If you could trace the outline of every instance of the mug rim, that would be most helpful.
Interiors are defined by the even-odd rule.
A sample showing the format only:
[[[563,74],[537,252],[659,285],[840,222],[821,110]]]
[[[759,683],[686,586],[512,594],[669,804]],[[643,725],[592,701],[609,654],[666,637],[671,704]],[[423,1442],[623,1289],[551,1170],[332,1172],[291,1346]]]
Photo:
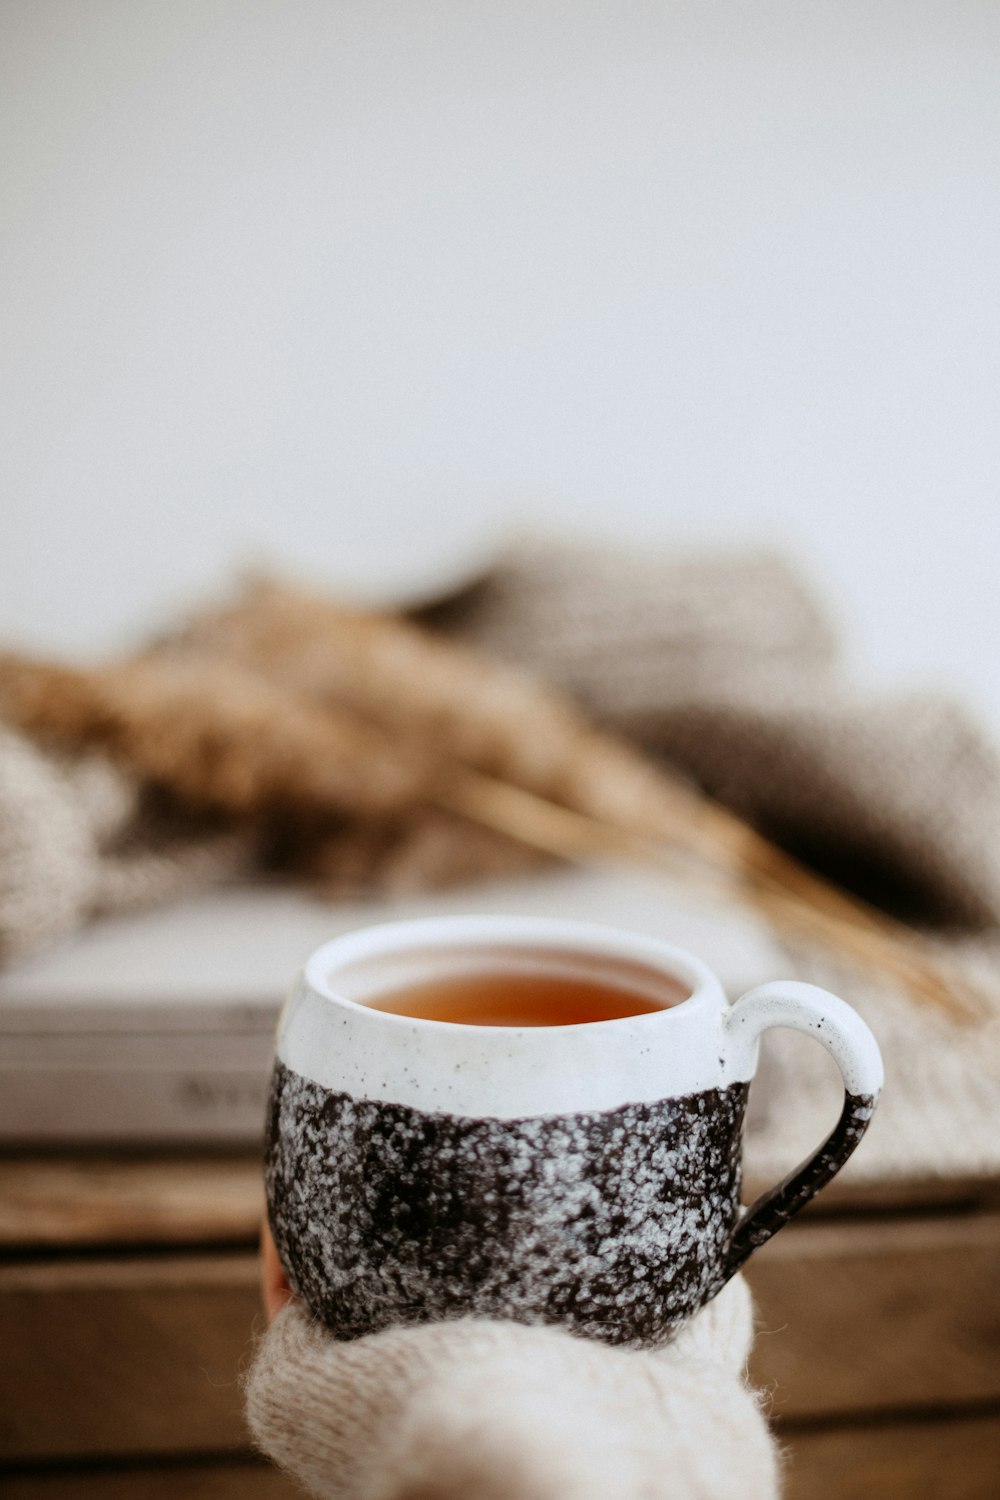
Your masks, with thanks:
[[[665,1024],[670,1016],[680,1025],[682,1017],[714,1000],[726,999],[719,980],[707,964],[687,950],[627,928],[581,920],[528,915],[467,914],[409,918],[365,925],[334,937],[312,952],[301,970],[306,985],[321,1001],[389,1023],[413,1028],[505,1036],[599,1029],[639,1023]],[[447,1021],[380,1010],[336,991],[331,975],[365,959],[438,949],[472,947],[476,939],[513,949],[528,945],[587,956],[643,963],[663,977],[681,980],[692,988],[684,998],[649,1012],[592,1021],[539,1026],[483,1026],[476,1023]]]

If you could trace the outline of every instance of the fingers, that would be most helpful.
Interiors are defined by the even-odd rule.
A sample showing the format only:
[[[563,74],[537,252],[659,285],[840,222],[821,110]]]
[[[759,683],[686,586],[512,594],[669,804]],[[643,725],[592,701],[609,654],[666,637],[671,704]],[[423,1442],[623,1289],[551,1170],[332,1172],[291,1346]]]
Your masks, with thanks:
[[[269,1226],[265,1219],[261,1231],[261,1256],[260,1267],[262,1300],[268,1323],[272,1322],[279,1311],[290,1302],[296,1300],[278,1255]]]

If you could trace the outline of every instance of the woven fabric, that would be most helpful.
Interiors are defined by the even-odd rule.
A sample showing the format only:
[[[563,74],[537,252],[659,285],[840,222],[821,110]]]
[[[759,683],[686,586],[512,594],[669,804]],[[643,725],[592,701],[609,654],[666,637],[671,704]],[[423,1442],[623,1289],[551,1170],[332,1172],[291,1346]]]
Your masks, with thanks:
[[[742,1500],[769,1500],[777,1494],[776,1450],[744,1372],[752,1334],[752,1310],[746,1286],[738,1277],[664,1348],[651,1353],[617,1350],[552,1329],[474,1319],[389,1331],[347,1343],[338,1343],[295,1306],[283,1310],[262,1341],[247,1381],[247,1412],[256,1443],[319,1500],[576,1500]]]
[[[0,725],[0,961],[21,958],[68,934],[93,916],[152,905],[184,892],[229,877],[248,866],[255,841],[249,829],[182,830],[146,816],[137,780],[102,756],[59,757],[45,751],[24,736]]]
[[[465,641],[528,667],[575,697],[594,719],[685,770],[706,790],[811,864],[915,921],[1000,928],[1000,754],[983,730],[959,703],[937,694],[873,695],[859,691],[840,671],[832,627],[800,577],[777,557],[749,552],[706,558],[652,557],[554,544],[516,552],[479,585],[435,611],[434,622]]]

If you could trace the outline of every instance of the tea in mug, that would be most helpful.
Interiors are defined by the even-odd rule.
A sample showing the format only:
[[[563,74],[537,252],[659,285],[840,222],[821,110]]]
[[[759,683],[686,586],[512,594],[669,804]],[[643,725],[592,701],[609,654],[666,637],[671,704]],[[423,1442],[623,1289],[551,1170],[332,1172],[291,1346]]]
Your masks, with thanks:
[[[659,1011],[686,998],[690,990],[677,981],[675,997],[659,978],[660,995],[656,997],[596,978],[569,973],[483,971],[435,978],[390,990],[365,1001],[368,1008],[403,1016],[455,1024],[500,1027],[544,1027],[588,1024]]]

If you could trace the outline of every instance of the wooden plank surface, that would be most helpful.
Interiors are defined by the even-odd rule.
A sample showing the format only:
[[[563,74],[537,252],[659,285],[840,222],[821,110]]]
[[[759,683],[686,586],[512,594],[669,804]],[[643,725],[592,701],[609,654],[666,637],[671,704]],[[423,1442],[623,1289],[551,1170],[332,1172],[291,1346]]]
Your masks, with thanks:
[[[239,1374],[250,1355],[252,1332],[261,1326],[255,1255],[244,1253],[39,1263],[0,1266],[0,1460],[154,1453],[191,1453],[246,1449],[248,1444],[242,1418]]]
[[[904,1421],[869,1427],[843,1427],[821,1432],[802,1432],[782,1436],[787,1462],[783,1500],[895,1500],[996,1500],[1000,1492],[1000,1411],[976,1416]]]
[[[754,1256],[747,1269],[759,1315],[752,1367],[754,1379],[771,1392],[775,1414],[820,1415],[1000,1399],[1000,1214],[977,1214],[915,1219],[794,1224]]]
[[[222,1462],[174,1462],[117,1468],[66,1469],[61,1471],[0,1473],[0,1491],[6,1500],[302,1500],[303,1490],[268,1464],[247,1458]]]
[[[1000,1411],[979,1416],[895,1422],[869,1428],[855,1427],[778,1435],[785,1454],[784,1500],[960,1500],[996,1500],[1000,1470]],[[0,1484],[5,1500],[177,1500],[295,1500],[303,1491],[275,1470],[248,1458],[219,1462],[159,1462],[121,1468],[102,1466],[51,1471],[0,1473]]]
[[[262,1166],[258,1156],[114,1158],[105,1156],[0,1158],[0,1249],[48,1248],[95,1245],[250,1243],[256,1235],[263,1210]]]
[[[260,1326],[256,1255],[247,1252],[13,1262],[0,1267],[0,1459],[232,1451],[245,1447],[238,1376],[250,1354],[253,1328]],[[773,1394],[773,1409],[780,1417],[850,1416],[1000,1399],[1000,1216],[970,1215],[951,1218],[793,1225],[754,1259],[750,1271],[762,1318],[753,1361],[753,1378]]]
[[[260,1157],[252,1153],[118,1157],[98,1154],[0,1157],[0,1250],[38,1249],[96,1245],[250,1244],[255,1237],[263,1208]],[[911,1212],[933,1209],[1000,1209],[1000,1183],[991,1179],[941,1179],[874,1184],[838,1178],[807,1212],[810,1219],[883,1212]],[[745,1197],[752,1200],[761,1185],[749,1182]]]

